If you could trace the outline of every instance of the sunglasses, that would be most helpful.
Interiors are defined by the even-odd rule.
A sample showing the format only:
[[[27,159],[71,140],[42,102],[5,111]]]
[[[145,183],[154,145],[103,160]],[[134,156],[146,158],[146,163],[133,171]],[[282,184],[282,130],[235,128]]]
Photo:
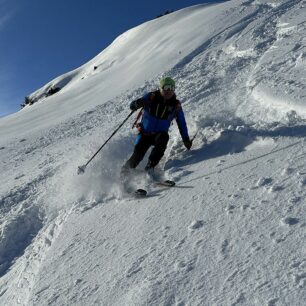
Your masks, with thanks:
[[[174,91],[175,90],[175,86],[169,85],[164,85],[162,89],[166,91]]]

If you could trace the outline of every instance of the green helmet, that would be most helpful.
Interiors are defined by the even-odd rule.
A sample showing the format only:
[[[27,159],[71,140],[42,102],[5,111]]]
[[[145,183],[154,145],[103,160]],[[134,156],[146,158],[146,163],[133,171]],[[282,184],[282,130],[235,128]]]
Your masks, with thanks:
[[[165,77],[161,79],[160,82],[160,88],[162,89],[165,85],[169,85],[175,88],[175,82],[172,78],[168,77]]]

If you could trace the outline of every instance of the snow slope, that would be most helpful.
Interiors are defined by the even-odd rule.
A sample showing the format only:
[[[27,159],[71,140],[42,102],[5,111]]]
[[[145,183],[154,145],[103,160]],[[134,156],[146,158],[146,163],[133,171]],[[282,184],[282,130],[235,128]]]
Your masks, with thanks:
[[[306,216],[305,119],[306,67],[305,63],[306,29],[306,2],[301,0],[233,0],[219,4],[194,6],[143,24],[122,34],[107,48],[85,65],[52,81],[31,95],[37,102],[15,114],[0,119],[0,293],[0,305],[225,305],[306,305]],[[161,75],[169,75],[177,81],[177,95],[181,99],[191,136],[197,134],[191,151],[185,151],[175,124],[171,127],[169,146],[160,165],[166,176],[175,180],[178,185],[171,189],[154,186],[142,171],[138,171],[134,183],[149,190],[147,199],[134,199],[123,194],[117,182],[119,169],[132,151],[135,134],[131,129],[133,118],[116,135],[88,167],[83,177],[76,174],[77,166],[84,164],[128,114],[130,101],[155,88]],[[62,90],[49,98],[43,95],[53,86],[60,86]]]

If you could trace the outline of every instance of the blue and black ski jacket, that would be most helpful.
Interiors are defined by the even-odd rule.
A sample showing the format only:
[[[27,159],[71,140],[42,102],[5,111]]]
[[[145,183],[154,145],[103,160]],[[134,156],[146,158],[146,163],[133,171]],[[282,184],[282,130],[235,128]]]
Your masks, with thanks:
[[[179,100],[177,100],[175,94],[170,100],[164,100],[159,90],[147,93],[146,95],[139,99],[134,101],[130,104],[130,110],[136,110],[143,107],[143,112],[141,121],[137,126],[141,134],[148,135],[157,133],[162,132],[168,132],[170,126],[173,119],[175,118],[181,135],[182,139],[185,140],[189,139],[188,131],[184,114]]]

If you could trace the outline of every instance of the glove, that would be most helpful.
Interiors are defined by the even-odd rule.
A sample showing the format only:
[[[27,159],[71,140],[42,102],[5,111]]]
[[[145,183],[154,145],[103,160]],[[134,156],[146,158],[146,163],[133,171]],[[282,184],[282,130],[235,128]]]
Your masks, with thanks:
[[[132,101],[130,105],[130,109],[133,111],[135,111],[141,107],[142,105],[142,99],[138,99],[133,101]]]
[[[192,146],[192,141],[188,138],[187,138],[183,140],[183,142],[185,146],[187,149],[187,150],[191,150],[190,149]]]

